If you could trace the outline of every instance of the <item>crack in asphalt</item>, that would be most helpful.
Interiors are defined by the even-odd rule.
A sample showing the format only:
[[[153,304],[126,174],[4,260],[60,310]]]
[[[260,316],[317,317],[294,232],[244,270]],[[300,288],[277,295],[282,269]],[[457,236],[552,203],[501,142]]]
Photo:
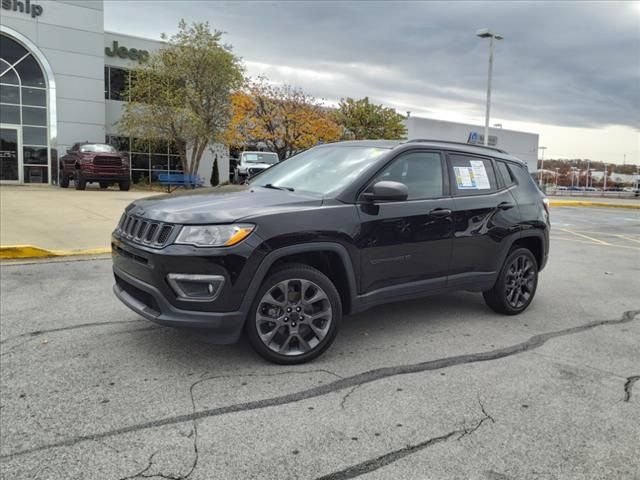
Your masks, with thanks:
[[[624,385],[624,402],[629,402],[631,398],[632,394],[632,390],[634,383],[640,380],[640,375],[637,375],[633,376],[627,377],[627,380]]]
[[[354,391],[362,386],[363,385],[357,385],[352,388],[343,396],[341,401],[340,404],[340,408],[344,410],[345,408],[345,404],[347,400]]]
[[[33,337],[40,336],[45,334],[78,329],[101,326],[134,323],[138,323],[144,321],[141,319],[134,320],[117,321],[97,322],[93,322],[70,326],[39,330],[28,332],[10,337],[0,341],[0,346],[12,340],[25,337]]]
[[[400,449],[395,450],[374,458],[318,478],[315,480],[349,480],[374,471],[393,463],[405,457],[430,447],[439,443],[445,442],[457,436],[457,440],[474,433],[488,420],[495,424],[494,418],[487,414],[481,402],[480,401],[481,410],[483,414],[482,418],[471,427],[454,430],[446,434],[431,438],[418,444],[408,445]]]
[[[153,458],[159,451],[154,452],[149,459],[147,467],[133,475],[121,478],[120,480],[129,480],[137,478],[152,478],[156,476],[173,480],[185,480],[193,473],[197,466],[199,459],[197,420],[195,416],[197,409],[194,395],[194,391],[197,386],[207,381],[224,378],[261,377],[272,377],[280,375],[293,374],[326,373],[341,378],[341,376],[333,372],[323,369],[317,369],[315,370],[274,372],[270,374],[258,374],[222,375],[211,376],[202,378],[191,384],[189,390],[192,407],[193,415],[194,413],[192,434],[189,436],[193,438],[194,460],[189,470],[186,474],[176,477],[159,473],[155,473],[151,475],[146,474],[151,468],[153,464]]]
[[[633,321],[640,312],[640,310],[625,311],[621,318],[613,320],[600,320],[569,328],[535,335],[524,341],[513,345],[493,350],[441,358],[412,364],[389,367],[383,367],[340,379],[330,383],[285,395],[208,409],[127,426],[102,432],[76,436],[63,440],[2,455],[0,459],[5,460],[53,448],[72,446],[85,441],[96,440],[158,427],[183,423],[206,418],[289,404],[318,397],[393,376],[410,374],[436,370],[466,364],[496,360],[533,350],[539,348],[551,339],[581,333],[600,326],[624,324]]]

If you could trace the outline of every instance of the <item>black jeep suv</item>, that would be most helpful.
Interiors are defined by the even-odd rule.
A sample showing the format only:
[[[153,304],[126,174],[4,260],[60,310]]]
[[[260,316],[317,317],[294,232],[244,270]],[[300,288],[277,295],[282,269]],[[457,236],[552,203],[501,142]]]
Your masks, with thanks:
[[[533,182],[523,162],[497,149],[438,141],[419,140],[407,142],[369,141],[333,143],[309,149],[256,175],[242,192],[205,189],[190,193],[137,200],[128,206],[112,237],[114,292],[121,301],[145,318],[164,325],[189,329],[216,343],[235,343],[244,329],[254,349],[266,359],[283,364],[305,363],[321,354],[334,341],[343,315],[362,311],[379,304],[460,289],[482,292],[487,304],[496,312],[511,315],[525,311],[535,295],[539,271],[546,265],[549,247],[549,218],[544,196]]]

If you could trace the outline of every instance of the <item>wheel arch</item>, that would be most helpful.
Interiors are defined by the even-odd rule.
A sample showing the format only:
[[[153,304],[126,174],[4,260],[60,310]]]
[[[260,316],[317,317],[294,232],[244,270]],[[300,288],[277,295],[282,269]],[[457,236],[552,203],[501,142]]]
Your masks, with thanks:
[[[516,247],[520,247],[525,248],[531,251],[535,258],[540,271],[544,267],[545,251],[545,244],[542,232],[536,231],[531,231],[529,232],[523,232],[520,238],[516,239],[511,245],[510,250]]]
[[[242,310],[248,311],[260,286],[269,275],[280,267],[289,263],[305,264],[316,268],[328,277],[335,285],[340,295],[344,313],[348,314],[353,310],[354,302],[357,296],[356,283],[354,269],[351,259],[345,247],[339,243],[327,242],[314,242],[280,248],[269,253],[263,260],[257,270],[244,298]]]

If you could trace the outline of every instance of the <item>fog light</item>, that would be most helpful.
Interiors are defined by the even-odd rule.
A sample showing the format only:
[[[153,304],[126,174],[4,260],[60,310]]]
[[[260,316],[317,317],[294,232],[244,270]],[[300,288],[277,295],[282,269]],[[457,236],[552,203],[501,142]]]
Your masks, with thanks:
[[[217,298],[223,286],[225,281],[223,276],[215,275],[183,274],[176,274],[172,273],[167,275],[167,280],[176,294],[179,300],[194,301],[212,301]]]

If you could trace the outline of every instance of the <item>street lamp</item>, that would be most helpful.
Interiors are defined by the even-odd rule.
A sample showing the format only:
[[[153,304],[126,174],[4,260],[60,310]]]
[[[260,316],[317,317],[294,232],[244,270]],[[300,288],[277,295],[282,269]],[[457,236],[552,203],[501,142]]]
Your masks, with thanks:
[[[542,151],[541,156],[540,174],[539,177],[539,185],[542,185],[543,181],[543,177],[544,159],[544,153],[547,147],[543,146],[537,148]]]
[[[476,35],[481,38],[489,38],[490,40],[489,54],[488,77],[487,89],[486,104],[485,126],[484,131],[484,145],[488,147],[489,130],[490,108],[491,91],[492,73],[493,56],[494,40],[501,40],[505,37],[492,32],[487,28],[477,30]]]

